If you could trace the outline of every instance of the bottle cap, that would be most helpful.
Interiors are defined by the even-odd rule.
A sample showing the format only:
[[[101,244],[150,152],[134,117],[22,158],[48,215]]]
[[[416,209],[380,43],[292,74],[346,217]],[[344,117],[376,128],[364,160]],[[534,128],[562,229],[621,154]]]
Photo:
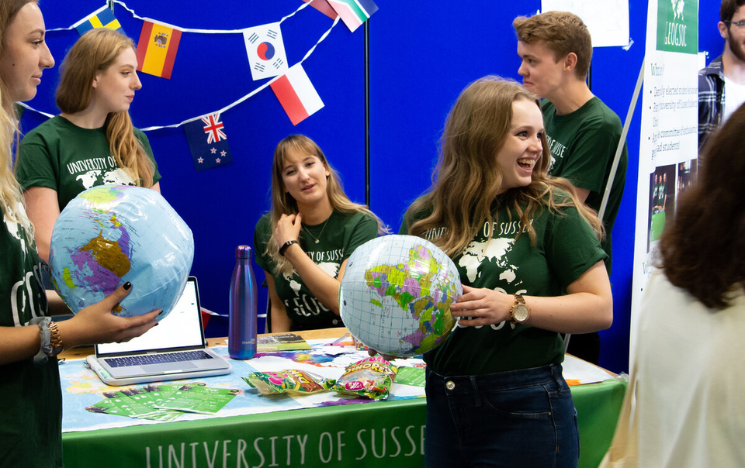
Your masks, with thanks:
[[[236,248],[235,253],[236,259],[247,259],[251,258],[251,247],[246,245],[241,245]]]

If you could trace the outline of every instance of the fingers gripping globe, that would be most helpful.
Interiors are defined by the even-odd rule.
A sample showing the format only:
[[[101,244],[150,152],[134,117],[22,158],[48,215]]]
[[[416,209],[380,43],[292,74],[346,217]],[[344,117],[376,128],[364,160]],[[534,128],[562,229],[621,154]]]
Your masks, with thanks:
[[[462,287],[457,267],[445,253],[429,241],[415,236],[391,235],[374,239],[357,248],[349,258],[339,292],[341,316],[346,327],[360,342],[381,353],[401,357],[410,357],[422,354],[435,348],[445,341],[456,324],[449,307],[462,295]]]
[[[98,302],[129,280],[133,286],[131,292],[112,312],[117,315],[127,317],[141,315],[156,309],[164,310],[158,319],[164,318],[175,305],[184,289],[193,260],[194,248],[192,232],[179,215],[157,191],[141,187],[105,185],[92,188],[81,193],[66,206],[55,223],[51,240],[50,265],[52,284],[73,313]]]

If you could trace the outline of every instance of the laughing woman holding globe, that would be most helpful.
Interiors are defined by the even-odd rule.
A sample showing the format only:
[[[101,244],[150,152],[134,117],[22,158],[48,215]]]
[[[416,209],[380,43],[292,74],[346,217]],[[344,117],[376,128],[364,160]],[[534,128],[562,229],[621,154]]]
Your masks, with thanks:
[[[344,325],[339,317],[338,290],[349,257],[357,247],[387,231],[382,222],[366,207],[352,202],[343,191],[339,177],[329,164],[324,154],[315,142],[303,135],[291,135],[279,142],[274,153],[272,179],[272,203],[271,212],[263,216],[256,225],[254,242],[257,263],[266,273],[271,305],[271,332],[337,327]]]
[[[61,67],[61,80],[56,93],[56,102],[62,113],[37,127],[23,138],[19,151],[16,174],[25,191],[28,215],[34,226],[36,240],[41,258],[48,263],[51,236],[55,221],[68,202],[83,191],[94,186],[107,184],[134,185],[148,187],[160,192],[160,176],[147,138],[140,130],[133,128],[128,112],[135,93],[142,86],[136,73],[137,61],[134,43],[127,37],[113,30],[98,28],[85,33],[69,51]]]
[[[409,208],[400,232],[427,238],[452,258],[459,270],[464,293],[450,309],[459,322],[444,344],[423,356],[427,364],[427,415],[425,458],[427,468],[462,466],[576,467],[578,461],[579,441],[571,393],[562,375],[563,343],[560,333],[584,333],[608,328],[612,320],[612,296],[604,261],[606,255],[600,246],[601,223],[578,199],[567,180],[546,176],[550,160],[538,98],[517,83],[488,76],[469,85],[459,96],[445,124],[441,154],[432,188]]]
[[[57,323],[49,321],[49,309],[64,310],[64,305],[56,295],[48,301],[39,276],[40,262],[34,241],[32,224],[26,215],[22,193],[11,169],[11,149],[17,124],[13,106],[14,102],[29,100],[34,97],[44,69],[53,67],[54,61],[45,42],[45,23],[35,0],[3,0],[0,4],[0,215],[0,379],[0,399],[4,402],[0,414],[0,465],[11,467],[63,467],[61,434],[62,402],[59,372],[56,355],[66,347],[113,341],[125,341],[142,334],[156,324],[157,311],[133,318],[116,317],[110,313],[134,286],[128,283],[102,301],[82,310],[72,319]]]

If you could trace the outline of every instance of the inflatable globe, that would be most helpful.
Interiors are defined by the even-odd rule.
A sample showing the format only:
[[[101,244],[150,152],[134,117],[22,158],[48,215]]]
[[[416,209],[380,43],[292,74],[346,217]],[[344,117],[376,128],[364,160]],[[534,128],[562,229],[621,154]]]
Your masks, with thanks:
[[[374,239],[357,248],[349,258],[339,292],[341,318],[352,335],[365,345],[383,354],[401,357],[410,357],[422,354],[440,345],[449,335],[456,323],[450,312],[450,306],[463,292],[457,268],[450,258],[431,242],[415,236],[391,235]]]
[[[50,263],[52,284],[74,314],[85,307],[100,301],[128,280],[133,284],[132,290],[113,312],[121,316],[138,316],[158,308],[163,310],[159,320],[165,317],[175,305],[184,289],[192,263],[194,248],[192,232],[180,217],[158,192],[142,187],[105,185],[92,188],[81,193],[66,206],[55,223],[51,240]]]

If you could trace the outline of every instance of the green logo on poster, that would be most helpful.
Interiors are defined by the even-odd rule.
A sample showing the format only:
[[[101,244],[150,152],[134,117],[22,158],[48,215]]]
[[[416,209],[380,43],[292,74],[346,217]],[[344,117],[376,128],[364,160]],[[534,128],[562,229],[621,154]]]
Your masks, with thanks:
[[[657,50],[693,54],[697,54],[698,44],[698,0],[658,0],[657,33]]]

